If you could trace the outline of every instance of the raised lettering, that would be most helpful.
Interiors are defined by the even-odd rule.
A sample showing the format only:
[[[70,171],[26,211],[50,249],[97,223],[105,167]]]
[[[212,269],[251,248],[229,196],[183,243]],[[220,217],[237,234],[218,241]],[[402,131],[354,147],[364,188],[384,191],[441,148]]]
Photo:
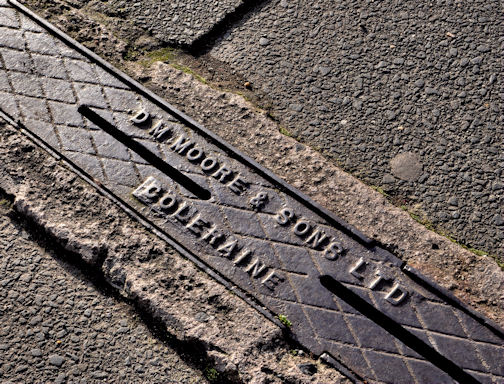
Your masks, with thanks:
[[[150,114],[144,110],[142,110],[135,115],[135,116],[130,119],[133,123],[137,125],[141,125],[145,123],[149,120],[150,116]]]
[[[170,192],[162,196],[158,203],[161,210],[165,212],[170,211],[173,207],[173,209],[176,208],[176,202],[177,204],[176,195],[172,192]]]
[[[215,225],[201,238],[206,241],[211,245],[215,245],[217,241],[221,239],[223,236],[224,235],[220,233]]]
[[[359,280],[363,280],[364,276],[360,273],[359,274],[359,269],[360,269],[367,264],[362,257],[361,257],[354,266],[350,269],[349,273]]]
[[[285,279],[281,276],[277,275],[276,271],[272,271],[267,277],[260,282],[267,287],[269,289],[273,291],[279,283],[284,281]]]
[[[222,183],[224,183],[226,178],[232,174],[232,171],[229,170],[225,164],[221,166],[212,176]]]
[[[263,274],[263,272],[268,268],[258,259],[260,258],[256,258],[246,269],[245,271],[250,274],[252,275],[252,277],[256,278]]]
[[[254,253],[246,248],[244,248],[243,250],[242,248],[241,254],[235,259],[233,263],[236,265],[238,265],[243,261],[253,254]]]
[[[208,172],[212,170],[217,164],[217,160],[213,158],[205,158],[201,163],[200,165],[203,170]]]
[[[380,282],[385,280],[384,276],[383,276],[381,271],[378,270],[376,273],[376,275],[377,277],[373,280],[369,286],[369,288],[373,290],[377,287]]]
[[[159,141],[162,141],[169,135],[167,134],[172,132],[169,128],[165,127],[162,121],[159,121],[149,132],[155,139]]]
[[[297,236],[301,236],[305,235],[310,231],[311,227],[309,223],[309,222],[300,220],[302,221],[298,221],[294,227],[294,232]]]
[[[237,240],[233,240],[229,242],[224,244],[218,248],[217,249],[217,250],[222,256],[227,258],[231,258],[237,246]]]
[[[151,176],[149,176],[142,184],[135,189],[132,193],[137,199],[146,204],[154,203],[159,196],[162,191],[162,185],[158,180]]]
[[[204,155],[203,150],[197,147],[193,147],[195,148],[192,148],[188,151],[186,157],[189,159],[187,160],[194,161],[198,160]]]
[[[205,220],[201,218],[200,214],[199,214],[185,226],[188,229],[195,234],[199,236],[204,227],[208,227],[209,223]]]
[[[246,181],[238,174],[228,185],[228,188],[233,192],[239,195],[245,191],[249,186],[249,183]]]
[[[326,234],[322,231],[318,229],[317,229],[309,236],[305,242],[315,249],[319,247],[327,238]]]
[[[188,219],[189,219],[188,214],[190,208],[189,207],[187,204],[188,203],[184,201],[182,204],[173,215],[173,217],[179,221],[184,224],[187,223]]]
[[[344,250],[339,243],[333,240],[327,247],[324,251],[324,257],[327,259],[332,261],[337,259],[340,256],[344,254]]]
[[[180,135],[176,141],[170,146],[171,149],[180,154],[183,154],[184,151],[190,147],[193,143],[183,135]]]
[[[276,220],[278,224],[283,226],[284,225],[288,224],[291,220],[295,218],[295,214],[294,213],[291,209],[287,208],[283,208],[283,209],[279,211],[276,217]]]
[[[393,305],[397,305],[401,303],[407,296],[407,293],[401,289],[400,284],[396,283],[391,290],[385,297],[385,299]]]

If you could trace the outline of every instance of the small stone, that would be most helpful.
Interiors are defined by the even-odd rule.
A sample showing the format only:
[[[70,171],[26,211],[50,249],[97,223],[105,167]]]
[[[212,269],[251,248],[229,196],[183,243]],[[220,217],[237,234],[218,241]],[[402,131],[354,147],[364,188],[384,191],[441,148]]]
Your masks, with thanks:
[[[315,365],[307,363],[308,364],[299,364],[298,367],[301,371],[302,372],[307,375],[315,375],[313,374],[317,373],[317,369]]]
[[[478,45],[477,50],[480,52],[489,52],[490,50],[490,46],[484,44],[479,46]]]
[[[29,365],[20,365],[19,367],[18,365],[14,371],[16,373],[21,373],[27,371],[29,367],[27,366]]]
[[[53,365],[57,367],[61,367],[65,361],[63,357],[58,355],[50,355],[49,358],[49,364]]]
[[[32,277],[30,273],[26,273],[22,274],[19,278],[19,280],[23,282],[28,283],[31,281]]]
[[[320,74],[323,76],[325,76],[330,73],[331,69],[330,67],[322,66],[320,66],[319,69]]]
[[[396,113],[394,111],[388,110],[386,111],[385,112],[385,116],[387,120],[391,121],[395,119],[396,117]]]
[[[265,46],[269,45],[269,40],[266,38],[262,37],[259,39],[259,43],[261,46]]]
[[[504,225],[504,218],[500,215],[498,214],[494,216],[494,221],[495,225],[500,226]]]
[[[42,321],[42,317],[37,315],[30,319],[29,324],[33,326],[38,324]]]
[[[37,357],[43,356],[42,355],[42,351],[39,349],[32,349],[30,352],[32,356]]]
[[[85,310],[83,314],[84,314],[84,316],[88,318],[91,317],[92,312],[93,311],[89,308]]]
[[[295,103],[293,103],[289,105],[289,109],[290,109],[296,112],[300,112],[303,108],[303,105]]]
[[[478,56],[470,60],[473,65],[477,65],[481,64],[481,63],[483,59],[481,56]]]
[[[66,375],[62,373],[63,374],[58,375],[54,382],[54,384],[61,384],[65,382],[66,376]]]
[[[417,154],[412,152],[404,152],[394,157],[390,162],[391,169],[394,176],[403,180],[410,181],[416,181],[422,174],[423,167]]]
[[[458,206],[458,204],[459,202],[457,197],[450,197],[448,200],[448,204],[452,206]]]
[[[383,176],[382,181],[383,184],[391,184],[395,183],[396,180],[393,175],[387,173]]]
[[[419,79],[417,80],[416,80],[414,84],[415,86],[416,87],[420,88],[424,86],[425,82],[423,79]]]
[[[206,322],[208,321],[210,317],[204,312],[199,312],[195,315],[195,319],[200,322]]]

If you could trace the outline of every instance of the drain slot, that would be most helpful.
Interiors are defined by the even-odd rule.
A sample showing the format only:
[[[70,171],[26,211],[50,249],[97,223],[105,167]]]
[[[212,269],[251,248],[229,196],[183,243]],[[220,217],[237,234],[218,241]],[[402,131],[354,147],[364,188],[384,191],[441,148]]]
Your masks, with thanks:
[[[461,383],[479,383],[475,378],[464,371],[456,364],[442,355],[433,348],[407,330],[398,323],[377,309],[341,283],[327,275],[322,275],[320,279],[321,284],[332,293],[341,299],[382,328],[437,367],[457,381]]]
[[[176,182],[202,200],[208,200],[211,196],[210,192],[178,170],[167,163],[146,147],[121,131],[109,122],[85,105],[78,106],[78,112],[123,144],[132,150],[138,155]]]

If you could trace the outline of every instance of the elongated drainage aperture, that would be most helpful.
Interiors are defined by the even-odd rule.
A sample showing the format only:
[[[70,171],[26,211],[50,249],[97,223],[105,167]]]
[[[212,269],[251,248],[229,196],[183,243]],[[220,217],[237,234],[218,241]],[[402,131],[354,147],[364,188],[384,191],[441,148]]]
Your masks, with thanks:
[[[209,191],[163,160],[143,145],[117,128],[109,122],[92,110],[86,105],[80,105],[77,111],[84,116],[107,133],[132,150],[138,155],[162,172],[176,182],[202,200],[206,200],[210,199],[211,195]]]
[[[332,277],[324,274],[320,279],[321,284],[332,293],[344,301],[362,314],[367,317],[410,348],[419,354],[460,383],[480,383],[475,378],[467,373],[454,363],[442,355],[430,346],[407,330],[398,323],[374,307],[344,285]]]

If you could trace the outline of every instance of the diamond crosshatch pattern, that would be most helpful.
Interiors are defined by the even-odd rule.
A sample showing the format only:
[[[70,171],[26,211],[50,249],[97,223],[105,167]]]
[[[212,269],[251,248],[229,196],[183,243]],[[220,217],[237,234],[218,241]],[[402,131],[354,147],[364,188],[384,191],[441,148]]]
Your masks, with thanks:
[[[239,287],[254,296],[272,312],[285,314],[293,324],[292,331],[301,344],[317,355],[327,352],[365,380],[377,382],[430,383],[453,382],[451,377],[340,298],[328,291],[319,283],[319,276],[328,274],[482,383],[504,382],[504,352],[503,339],[465,312],[452,306],[416,283],[403,273],[393,256],[375,247],[370,248],[334,228],[327,221],[248,167],[186,125],[182,121],[131,88],[93,61],[51,34],[28,17],[10,6],[4,5],[0,7],[0,108],[27,128],[153,222],[190,251]],[[273,290],[269,289],[247,269],[220,255],[212,245],[198,240],[175,219],[158,214],[132,197],[131,192],[152,175],[166,188],[173,191],[189,205],[189,211],[200,213],[220,229],[261,256],[261,262],[281,274],[285,279]],[[80,114],[76,108],[84,103],[106,120],[211,192],[211,200],[201,200],[147,162],[140,156]],[[182,133],[207,154],[241,175],[251,184],[245,197],[231,193],[227,187],[169,147]],[[277,224],[277,212],[286,206],[295,210],[298,217],[306,220],[340,242],[348,253],[334,261],[324,258],[321,251],[307,246],[306,240],[294,234],[291,228]],[[143,109],[151,113],[154,121],[162,121],[172,134],[164,141],[157,141],[145,130],[131,123],[132,114]],[[401,304],[393,306],[385,299],[392,281],[399,282],[409,295]],[[248,200],[260,192],[266,192],[269,197],[268,205],[259,212],[254,211]],[[356,276],[348,273],[362,257],[365,261]],[[375,288],[370,288],[378,270],[385,277]]]

